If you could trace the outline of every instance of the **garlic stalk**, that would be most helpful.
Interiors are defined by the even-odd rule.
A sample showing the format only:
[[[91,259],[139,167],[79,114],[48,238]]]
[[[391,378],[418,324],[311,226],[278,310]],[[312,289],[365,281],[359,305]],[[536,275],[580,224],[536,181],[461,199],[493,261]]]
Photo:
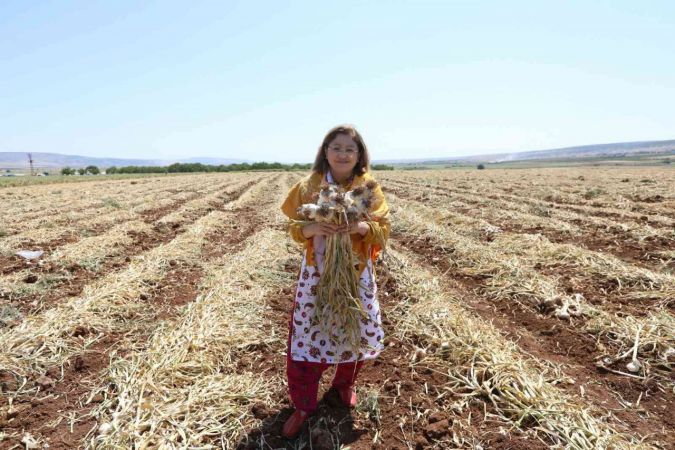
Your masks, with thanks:
[[[632,360],[625,367],[632,373],[636,373],[640,371],[643,366],[637,358],[637,353],[639,345],[639,337],[643,326],[641,325],[638,329],[636,334],[636,338],[635,343],[632,350],[633,350]]]

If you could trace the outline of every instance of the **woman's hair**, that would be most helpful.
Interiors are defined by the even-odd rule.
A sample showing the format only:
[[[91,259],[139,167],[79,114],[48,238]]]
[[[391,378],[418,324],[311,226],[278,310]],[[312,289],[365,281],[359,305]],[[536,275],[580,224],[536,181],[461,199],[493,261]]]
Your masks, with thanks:
[[[318,150],[312,170],[317,173],[327,173],[330,167],[326,155],[327,150],[329,145],[338,134],[345,134],[351,137],[357,145],[359,151],[358,160],[353,170],[353,175],[360,175],[368,171],[370,167],[369,153],[362,137],[354,126],[345,124],[332,128],[325,136],[321,145]]]

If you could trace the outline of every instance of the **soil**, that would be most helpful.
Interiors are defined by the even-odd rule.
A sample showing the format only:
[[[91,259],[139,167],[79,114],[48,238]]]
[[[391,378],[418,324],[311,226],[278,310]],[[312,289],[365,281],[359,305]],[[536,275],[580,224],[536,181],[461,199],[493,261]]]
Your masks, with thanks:
[[[607,229],[577,219],[569,222],[584,228],[584,234],[580,236],[537,227],[528,227],[512,221],[490,218],[489,222],[505,231],[520,234],[541,234],[552,242],[563,244],[571,244],[594,251],[605,252],[625,261],[637,266],[659,271],[669,264],[663,258],[658,256],[659,252],[672,249],[675,242],[666,238],[654,236],[638,241],[616,229]],[[390,189],[399,197],[410,200],[416,200],[417,195],[402,189],[384,188],[385,192]],[[468,216],[480,218],[481,208],[468,208],[454,211]],[[434,195],[452,198],[452,193],[434,187]],[[489,196],[485,198],[494,198]]]
[[[0,417],[0,428],[9,434],[18,432],[19,440],[25,431],[47,440],[50,449],[69,450],[80,446],[87,435],[97,424],[95,419],[88,415],[103,398],[101,394],[93,396],[90,402],[84,397],[100,386],[113,351],[116,358],[124,357],[131,349],[119,347],[121,342],[128,342],[129,336],[110,334],[105,336],[85,353],[74,357],[61,368],[50,369],[42,380],[39,376],[30,382],[41,386],[37,396],[20,396],[13,399],[13,411],[10,417]],[[169,261],[170,270],[147,298],[139,298],[156,308],[158,321],[173,318],[178,312],[179,308],[195,299],[203,274],[200,267]],[[242,226],[216,232],[209,236],[201,258],[204,262],[242,249],[244,241],[269,219],[260,216],[259,211],[264,209],[265,201],[255,207],[243,206],[237,210]],[[18,385],[12,374],[0,372],[0,405],[7,403],[6,392],[16,390]],[[140,243],[147,249],[173,239],[166,236],[175,236],[178,232],[170,227],[169,235],[159,235]],[[0,450],[15,448],[19,441],[10,439],[0,442]],[[133,337],[138,343],[146,342],[153,328],[146,332]],[[238,198],[255,183],[250,183],[227,200],[231,201]],[[79,418],[73,425],[65,418],[71,416]],[[88,334],[90,330],[82,329],[75,333]],[[214,209],[225,205],[214,205]]]
[[[6,433],[18,432],[21,436],[25,431],[39,436],[49,443],[49,449],[68,450],[78,448],[84,438],[97,424],[95,419],[87,414],[103,400],[102,394],[93,395],[91,399],[85,398],[101,385],[100,380],[109,365],[111,355],[114,350],[116,358],[124,357],[130,350],[119,345],[128,336],[115,334],[108,334],[95,344],[86,352],[71,359],[61,368],[52,368],[43,375],[49,378],[50,383],[41,383],[39,378],[31,381],[42,386],[36,396],[19,396],[13,399],[13,407],[17,412],[10,418],[0,419],[0,424]],[[148,304],[157,309],[157,320],[168,319],[176,314],[178,308],[193,300],[197,294],[197,287],[202,274],[199,268],[175,266],[155,289],[154,295],[147,298]],[[16,386],[16,382],[10,374],[0,372],[0,379],[5,381],[5,386],[11,388]],[[10,440],[6,442],[0,441],[0,449],[10,449],[18,442]],[[75,335],[87,335],[90,331],[86,329],[77,329]],[[138,335],[137,342],[145,342],[149,335]],[[70,415],[78,419],[72,425],[68,419]],[[0,404],[6,404],[6,399],[0,399]]]
[[[481,192],[487,198],[500,201],[512,201],[535,205],[547,205],[553,208],[570,211],[584,215],[588,215],[605,218],[622,222],[636,220],[657,228],[668,228],[669,225],[655,221],[648,216],[653,215],[660,215],[651,211],[644,211],[644,205],[636,204],[627,213],[643,212],[643,214],[636,218],[631,213],[630,215],[634,217],[627,217],[627,215],[619,211],[614,212],[610,211],[604,211],[600,209],[592,209],[606,206],[596,202],[584,203],[580,204],[549,199],[543,200],[531,197],[515,195],[508,193],[502,194]],[[456,192],[462,194],[476,194],[470,187],[432,186],[428,185],[425,187],[431,187],[441,192],[451,193]],[[412,185],[420,185],[412,182],[402,182],[400,183]],[[663,217],[674,218],[671,214]],[[445,180],[452,182],[454,180]]]
[[[37,275],[38,279],[50,275],[59,275],[64,277],[65,282],[56,282],[50,285],[45,291],[16,298],[10,297],[6,299],[23,314],[29,314],[39,309],[45,309],[81,294],[85,286],[103,274],[124,269],[130,261],[132,257],[157,246],[169,242],[189,228],[192,223],[199,219],[200,215],[189,217],[185,223],[164,224],[156,223],[160,218],[173,212],[181,204],[174,204],[174,209],[164,208],[159,211],[149,210],[143,214],[145,222],[153,225],[151,233],[128,232],[134,242],[115,255],[110,255],[103,260],[97,271],[92,271],[79,265],[75,264],[64,267],[53,264],[47,264],[40,266],[33,264],[32,274]],[[232,194],[222,196],[222,202],[214,202],[212,208],[201,212],[204,214],[217,209],[221,209],[228,203],[237,199],[256,183],[252,182],[242,187]],[[67,242],[54,243],[54,248]],[[4,296],[0,294],[0,300]]]
[[[76,242],[82,238],[82,232],[71,232],[51,241],[43,242],[28,240],[25,241],[25,247],[33,250],[44,250],[45,254],[49,254],[63,245]],[[41,271],[50,271],[50,267],[39,266],[36,261],[28,262],[22,258],[15,255],[3,256],[0,256],[0,275],[5,275],[13,272],[19,270],[32,267],[36,270]],[[139,213],[139,217],[147,223],[152,223],[167,214],[177,209],[183,204],[201,196],[199,193],[194,193],[185,199],[177,201],[170,205],[159,208],[149,209]],[[118,224],[112,224],[87,227],[87,235],[93,236],[101,234]],[[64,219],[63,223],[53,222],[52,226],[68,227],[74,224]],[[71,212],[80,212],[83,210],[75,208]],[[165,192],[172,193],[178,193],[170,189]]]
[[[324,375],[320,389],[318,410],[307,422],[299,436],[291,440],[282,437],[281,432],[284,423],[294,411],[284,387],[275,393],[273,399],[276,408],[258,404],[253,405],[252,413],[262,421],[261,425],[240,438],[238,449],[259,449],[263,441],[266,448],[310,448],[309,441],[315,449],[331,438],[334,449],[339,444],[355,450],[376,449],[405,449],[452,448],[453,431],[452,426],[456,421],[460,437],[483,442],[484,448],[505,449],[547,449],[547,445],[520,432],[500,433],[498,424],[492,416],[489,422],[485,420],[485,412],[490,413],[493,409],[481,402],[459,413],[450,410],[450,404],[461,399],[446,394],[439,396],[447,379],[441,368],[431,362],[412,364],[409,357],[415,352],[409,344],[402,342],[392,335],[386,338],[389,344],[378,359],[366,363],[359,374],[356,389],[360,397],[377,395],[378,414],[364,410],[351,410],[343,405],[336,392],[328,388],[333,369]],[[238,361],[238,370],[252,370],[279,374],[279,367],[285,367],[285,343],[279,343],[276,347],[257,354],[252,358],[248,355]],[[276,331],[287,335],[295,288],[295,284],[266,299],[266,303],[271,306],[267,319],[273,321]],[[404,304],[406,298],[399,292],[395,282],[390,278],[383,284],[381,273],[378,282],[384,330],[393,330],[397,325],[387,316],[389,311]],[[286,270],[297,278],[300,268],[296,265],[287,265]],[[504,430],[509,429],[509,424],[501,424]]]
[[[327,388],[331,373],[327,374],[319,394],[319,409],[295,440],[281,438],[281,427],[293,411],[284,385],[274,393],[271,404],[258,402],[251,406],[251,413],[262,423],[241,437],[238,448],[334,448],[337,443],[354,449],[399,449],[454,448],[454,436],[489,449],[546,449],[551,447],[530,433],[510,430],[510,424],[498,421],[490,404],[479,397],[462,410],[451,407],[462,398],[443,389],[448,379],[430,357],[414,364],[411,360],[414,350],[411,343],[400,341],[390,332],[387,337],[388,346],[378,359],[366,364],[359,375],[357,393],[360,399],[370,398],[379,407],[349,409],[342,404],[335,392]],[[572,396],[583,396],[585,401],[605,411],[612,411],[621,430],[646,436],[648,442],[660,441],[675,449],[675,438],[666,431],[675,429],[675,395],[653,381],[640,381],[599,370],[594,363],[599,351],[595,340],[575,328],[576,322],[568,323],[541,314],[515,302],[493,301],[481,293],[486,280],[468,277],[455,271],[445,263],[447,254],[426,240],[410,235],[395,235],[392,239],[414,252],[426,257],[426,268],[438,273],[445,287],[465,299],[468,307],[533,357],[560,365],[567,379],[574,379],[574,384],[561,382],[558,386]],[[130,336],[109,334],[99,341],[87,352],[73,358],[58,370],[53,369],[29,381],[40,388],[37,396],[15,398],[12,417],[0,416],[0,429],[10,434],[27,432],[47,438],[51,449],[80,448],[86,435],[97,423],[86,414],[104,399],[99,395],[88,396],[101,385],[112,351],[123,357],[132,349],[120,347]],[[182,305],[195,299],[202,274],[200,267],[174,262],[164,278],[144,301],[156,308],[158,320],[172,319]],[[250,203],[237,209],[237,222],[209,236],[201,260],[210,261],[242,249],[246,239],[261,228],[269,227],[269,218],[259,215],[266,205]],[[285,379],[285,342],[278,341],[269,348],[252,348],[240,354],[236,370],[268,374],[281,380]],[[136,235],[134,244],[122,257],[106,259],[100,274],[124,268],[131,256],[170,240],[185,230],[186,225],[155,227],[150,235]],[[399,290],[395,281],[382,270],[378,273],[384,326],[387,331],[396,329],[394,309],[404,312],[407,299]],[[267,318],[281,337],[287,333],[295,287],[291,285],[268,296]],[[75,266],[68,284],[57,286],[40,301],[49,306],[81,293],[84,286],[99,274],[88,274]],[[0,404],[7,404],[7,392],[18,388],[11,374],[0,373]],[[144,219],[153,223],[171,210],[148,211]],[[0,442],[0,450],[22,446],[16,438]],[[131,337],[140,344],[147,341],[152,328]],[[285,270],[297,277],[299,269],[296,263],[287,262]],[[640,404],[626,410],[621,402]],[[587,294],[601,301],[599,290]],[[28,312],[30,306],[22,300],[19,306]],[[252,184],[229,199],[239,198]],[[72,424],[67,420],[70,416],[81,418]],[[74,333],[87,334],[90,330],[82,329]]]
[[[578,319],[571,323],[538,313],[515,301],[495,301],[481,295],[482,287],[487,280],[469,277],[457,271],[448,264],[447,251],[438,248],[425,239],[395,233],[391,236],[409,250],[424,256],[439,273],[445,274],[443,280],[447,288],[458,292],[458,296],[466,300],[471,309],[481,317],[495,325],[505,337],[517,343],[522,350],[540,360],[560,364],[564,374],[574,380],[574,384],[563,384],[559,386],[574,396],[579,396],[583,385],[583,396],[593,404],[612,411],[617,417],[628,425],[625,431],[646,436],[651,434],[654,439],[667,442],[675,448],[675,436],[668,435],[666,430],[675,429],[675,394],[651,380],[643,381],[618,375],[598,368],[596,364],[598,357],[602,355],[596,339],[577,328],[582,322]],[[620,401],[635,403],[640,399],[639,407],[626,410]]]

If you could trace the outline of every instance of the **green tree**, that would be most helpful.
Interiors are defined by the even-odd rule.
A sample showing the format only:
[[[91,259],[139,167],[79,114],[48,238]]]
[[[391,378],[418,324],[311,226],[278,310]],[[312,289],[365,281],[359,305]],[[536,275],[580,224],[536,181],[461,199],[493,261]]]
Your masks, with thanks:
[[[394,170],[394,167],[389,165],[381,164],[375,164],[371,166],[372,171],[373,170]]]
[[[94,175],[96,175],[100,174],[100,171],[98,167],[93,165],[91,165],[86,167],[85,171]]]
[[[73,175],[75,174],[75,170],[69,167],[65,167],[61,169],[61,175]]]

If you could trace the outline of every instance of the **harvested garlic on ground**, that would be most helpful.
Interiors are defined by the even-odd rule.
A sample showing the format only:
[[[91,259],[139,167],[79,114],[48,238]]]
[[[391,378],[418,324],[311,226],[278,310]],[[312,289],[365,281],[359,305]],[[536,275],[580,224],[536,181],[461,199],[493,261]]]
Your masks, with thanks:
[[[427,353],[425,349],[417,347],[415,350],[413,357],[413,361],[418,361],[422,359],[426,356]]]
[[[566,302],[562,307],[557,309],[556,312],[556,316],[561,319],[567,320],[571,317],[570,316],[568,309],[568,305]]]
[[[626,367],[631,373],[635,373],[639,372],[642,366],[642,365],[639,360],[635,359],[634,359],[626,365]]]
[[[39,445],[37,441],[30,434],[26,433],[23,437],[21,441],[25,446],[26,450],[38,449]]]

